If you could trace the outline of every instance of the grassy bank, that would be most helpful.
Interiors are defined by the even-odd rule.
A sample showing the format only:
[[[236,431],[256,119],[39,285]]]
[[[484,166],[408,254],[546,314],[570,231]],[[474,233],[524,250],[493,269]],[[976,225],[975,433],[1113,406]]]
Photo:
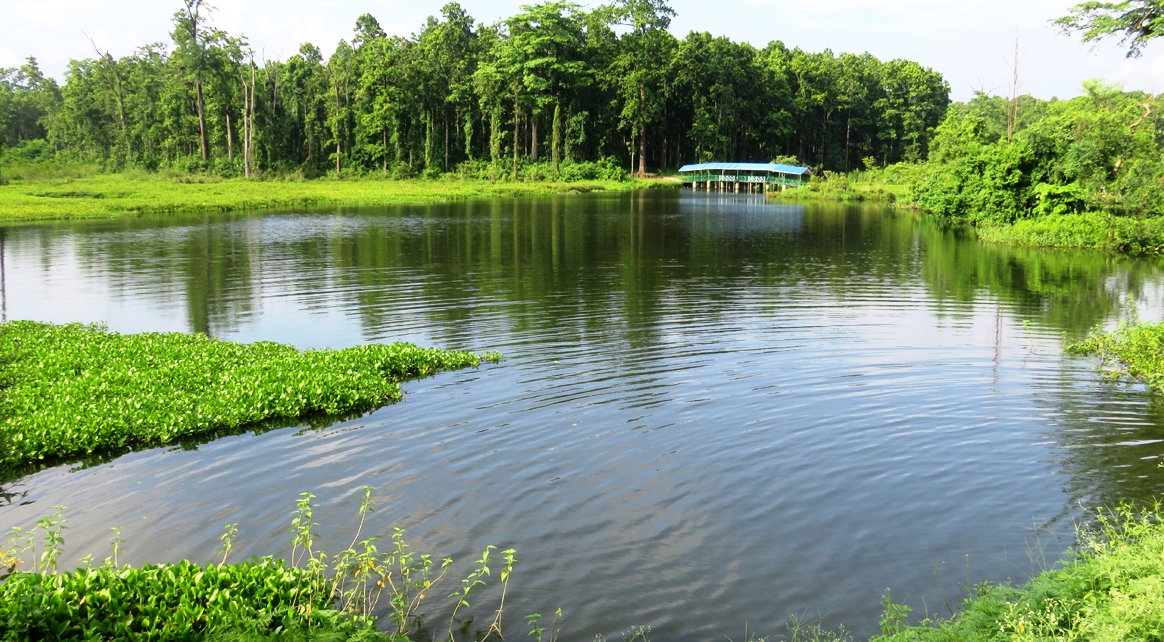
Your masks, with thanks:
[[[882,622],[883,635],[873,638],[879,642],[1041,642],[1081,640],[1108,642],[1135,640],[1161,640],[1164,634],[1164,518],[1159,507],[1147,514],[1135,514],[1129,507],[1099,517],[1097,529],[1083,532],[1073,555],[1062,567],[1039,574],[1024,586],[982,585],[962,606],[961,612],[949,620],[927,621],[913,627],[903,624],[909,609],[889,604]]]
[[[1164,217],[1154,218],[1135,218],[1107,216],[1100,214],[1063,214],[1045,216],[1041,218],[1021,220],[1013,224],[984,226],[978,228],[978,239],[988,242],[1020,246],[1095,249],[1113,253],[1140,254],[1164,252]]]
[[[770,192],[769,196],[776,200],[803,201],[825,201],[849,203],[877,203],[895,206],[906,206],[912,204],[908,184],[911,166],[899,165],[883,169],[874,169],[844,173],[827,171],[822,174],[814,175],[807,184],[802,187]]]
[[[1102,213],[1068,214],[1056,213],[1021,219],[1011,224],[987,220],[955,220],[975,227],[979,239],[985,242],[1028,247],[1046,247],[1101,250],[1109,253],[1146,254],[1164,252],[1164,217],[1139,217],[1117,216]],[[911,185],[933,168],[923,165],[901,165],[882,169],[851,172],[847,174],[828,172],[814,177],[803,187],[770,193],[770,197],[776,200],[801,201],[825,201],[847,203],[876,203],[902,207],[913,207],[925,211],[916,200]]]
[[[285,181],[273,180],[261,181],[194,176],[171,177],[141,173],[132,175],[99,174],[69,178],[13,182],[0,186],[0,220],[9,221],[98,218],[110,218],[131,215],[180,212],[253,210],[318,205],[379,205],[424,204],[481,198],[525,196],[572,192],[629,190],[672,185],[666,182],[632,179],[622,180],[562,182],[493,182],[485,180],[428,180],[324,179]]]
[[[322,413],[331,415],[371,408],[402,398],[399,382],[445,370],[479,365],[482,360],[495,361],[498,356],[417,347],[411,344],[369,345],[346,349],[301,352],[289,346],[266,342],[245,345],[182,333],[122,335],[76,324],[60,326],[18,320],[0,325],[0,365],[5,386],[0,391],[0,470],[44,460],[81,457],[97,452],[169,443],[185,437],[243,426],[273,418],[296,418]]]

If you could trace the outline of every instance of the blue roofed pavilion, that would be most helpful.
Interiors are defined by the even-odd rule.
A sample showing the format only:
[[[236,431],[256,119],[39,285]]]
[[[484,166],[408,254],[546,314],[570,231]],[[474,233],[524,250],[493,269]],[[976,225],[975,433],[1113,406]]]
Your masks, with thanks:
[[[789,186],[798,186],[807,182],[812,172],[806,167],[769,163],[703,163],[682,166],[679,171],[685,186],[690,184],[692,188],[697,190],[702,187],[708,191],[752,192],[758,189],[767,193],[774,186],[783,189]]]

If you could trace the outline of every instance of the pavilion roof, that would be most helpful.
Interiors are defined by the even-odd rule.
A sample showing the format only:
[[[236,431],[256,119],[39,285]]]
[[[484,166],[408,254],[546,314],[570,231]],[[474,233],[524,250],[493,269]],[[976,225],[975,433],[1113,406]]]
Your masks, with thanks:
[[[783,174],[800,175],[809,173],[809,169],[805,167],[767,163],[703,163],[685,165],[678,170],[682,173],[687,172],[718,170],[731,170],[764,171]]]

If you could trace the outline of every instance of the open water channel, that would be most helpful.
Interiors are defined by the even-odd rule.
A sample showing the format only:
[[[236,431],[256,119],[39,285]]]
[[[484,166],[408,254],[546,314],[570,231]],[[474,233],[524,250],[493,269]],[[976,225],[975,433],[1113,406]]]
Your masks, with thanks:
[[[875,633],[884,590],[924,613],[943,615],[959,595],[959,582],[1028,578],[1043,552],[1050,563],[1071,540],[1071,521],[1098,504],[1152,497],[1164,491],[1164,405],[1140,386],[1103,383],[1091,359],[1066,356],[1061,347],[1096,325],[1117,323],[1131,294],[1147,318],[1160,318],[1164,275],[1157,261],[989,246],[909,212],[869,208],[769,204],[762,197],[656,191],[374,209],[174,217],[10,227],[3,240],[7,318],[108,323],[114,331],[195,331],[242,342],[273,340],[311,349],[400,340],[452,348],[502,351],[507,362],[405,384],[406,401],[351,420],[269,430],[45,470],[4,484],[0,528],[27,526],[59,504],[67,505],[66,564],[109,555],[110,527],[123,526],[131,563],[214,559],[224,524],[239,523],[238,555],[287,554],[290,514],[299,492],[315,492],[325,549],[335,550],[351,542],[361,486],[376,486],[378,506],[365,533],[405,528],[416,549],[468,563],[486,543],[516,548],[519,561],[507,603],[509,635],[522,639],[521,615],[564,609],[564,639],[617,638],[633,625],[652,625],[654,640],[698,641],[777,633],[791,613],[845,627],[859,638]],[[473,602],[482,619],[496,606],[481,598]]]

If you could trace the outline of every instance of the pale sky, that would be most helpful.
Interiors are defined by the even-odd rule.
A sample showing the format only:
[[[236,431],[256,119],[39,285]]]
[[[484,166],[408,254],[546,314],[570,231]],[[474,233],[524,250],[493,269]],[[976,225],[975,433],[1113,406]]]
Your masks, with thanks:
[[[909,58],[942,72],[950,83],[956,100],[965,100],[977,89],[1009,95],[1010,65],[1016,35],[1020,44],[1022,91],[1042,98],[1078,96],[1082,80],[1101,77],[1129,88],[1164,93],[1164,39],[1149,48],[1141,60],[1126,60],[1114,41],[1092,52],[1075,38],[1062,36],[1048,22],[1066,13],[1074,0],[740,0],[672,0],[678,15],[671,27],[677,38],[696,28],[761,47],[774,38],[810,51],[869,52],[882,59]],[[128,54],[138,45],[168,40],[171,16],[181,3],[177,0],[0,0],[0,67],[18,66],[28,54],[37,57],[46,73],[62,79],[68,59],[93,56],[86,34],[117,56]],[[211,0],[219,8],[212,18],[218,27],[248,36],[253,48],[270,59],[282,59],[295,52],[301,42],[311,41],[329,55],[339,38],[349,38],[357,15],[370,11],[388,32],[405,35],[418,31],[427,16],[438,14],[445,0]],[[462,0],[461,4],[478,21],[490,22],[514,14],[526,0]]]

